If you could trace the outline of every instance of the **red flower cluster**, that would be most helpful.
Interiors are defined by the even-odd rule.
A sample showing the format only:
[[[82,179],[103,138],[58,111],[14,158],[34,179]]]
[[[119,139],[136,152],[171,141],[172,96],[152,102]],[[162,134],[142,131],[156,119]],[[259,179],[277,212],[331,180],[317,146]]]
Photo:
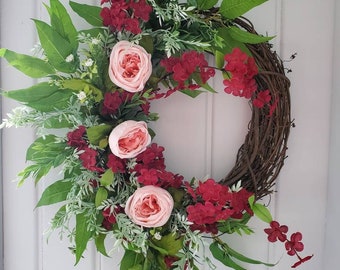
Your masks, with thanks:
[[[78,149],[81,153],[78,158],[82,161],[82,165],[87,169],[91,171],[99,172],[103,172],[103,169],[97,166],[97,159],[98,155],[97,151],[89,147],[87,142],[84,138],[86,132],[86,128],[83,126],[79,126],[78,128],[73,131],[69,132],[67,135],[68,140],[67,144],[73,147]]]
[[[166,189],[170,187],[179,188],[182,186],[183,180],[183,176],[170,172],[165,170],[166,168],[163,155],[164,147],[158,146],[157,144],[153,143],[143,152],[136,157],[136,161],[137,163],[133,169],[136,174],[139,183],[146,185],[152,185],[161,187]]]
[[[253,214],[248,204],[248,198],[253,194],[243,189],[237,192],[233,192],[227,187],[216,182],[212,179],[208,179],[207,181],[198,183],[200,184],[195,190],[187,184],[187,190],[193,199],[195,204],[187,206],[188,220],[194,223],[193,229],[198,229],[205,232],[217,233],[217,222],[221,220],[225,220],[229,218],[238,218],[242,217],[243,212],[246,211]]]
[[[269,90],[265,90],[258,93],[256,97],[253,101],[253,104],[255,107],[262,108],[271,101],[271,97],[270,92]]]
[[[107,167],[111,169],[114,173],[125,173],[126,171],[126,162],[125,160],[118,157],[112,154],[109,154],[108,157]]]
[[[295,268],[304,262],[309,260],[311,259],[313,255],[305,257],[306,258],[301,258],[298,253],[304,250],[304,244],[300,241],[302,241],[302,234],[299,232],[293,233],[290,238],[290,240],[287,239],[288,226],[284,225],[280,225],[277,221],[272,221],[270,224],[270,228],[267,228],[263,230],[268,234],[268,241],[271,242],[275,242],[278,240],[285,243],[285,247],[288,255],[292,256],[296,255],[298,257],[299,261],[295,263],[291,268]]]
[[[103,101],[101,107],[101,113],[103,116],[114,115],[121,109],[125,107],[121,106],[129,102],[130,102],[134,94],[134,93],[129,92],[125,91],[122,92],[116,91],[112,92],[109,92],[105,93]],[[150,102],[142,97],[140,99],[143,103],[139,106],[145,115],[147,115],[151,112],[149,111],[150,107]]]
[[[116,113],[116,112],[122,104],[123,102],[123,100],[119,92],[118,91],[114,91],[116,92],[105,93],[103,102],[102,113],[104,115],[112,115]]]
[[[250,57],[245,53],[240,50],[239,48],[235,48],[230,54],[225,55],[225,61],[227,62],[224,68],[232,77],[229,79],[225,79],[223,82],[226,87],[225,87],[224,91],[229,94],[233,94],[234,96],[238,96],[247,98],[251,98],[253,94],[257,89],[257,85],[254,77],[258,72],[257,66],[256,66],[254,58]]]
[[[109,206],[103,209],[102,214],[104,218],[102,224],[102,225],[105,229],[110,230],[112,229],[112,225],[116,223],[116,216],[118,213],[122,213],[124,210],[122,207],[118,206],[112,207]]]
[[[145,0],[140,0],[136,1],[132,0],[102,0],[100,4],[110,3],[109,7],[103,7],[100,14],[103,20],[103,25],[106,26],[111,27],[113,31],[121,31],[123,30],[128,31],[134,34],[138,34],[142,32],[140,24],[142,22],[148,22],[150,14],[152,10],[151,6],[147,4]]]
[[[184,85],[184,82],[189,79],[189,78],[194,72],[198,72],[203,83],[207,82],[209,78],[213,77],[215,74],[215,69],[208,67],[208,63],[205,58],[203,53],[199,53],[196,51],[188,51],[183,53],[180,57],[171,57],[161,60],[160,64],[164,67],[167,72],[172,73],[172,77],[178,84],[182,89],[190,87]]]

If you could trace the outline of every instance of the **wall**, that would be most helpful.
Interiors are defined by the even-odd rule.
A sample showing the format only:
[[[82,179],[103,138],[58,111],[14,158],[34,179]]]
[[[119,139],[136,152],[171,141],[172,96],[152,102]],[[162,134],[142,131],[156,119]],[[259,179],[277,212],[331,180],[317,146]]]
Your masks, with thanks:
[[[336,244],[333,240],[336,230],[332,224],[339,219],[328,218],[326,250],[324,254],[324,242],[327,199],[327,189],[330,125],[330,110],[332,87],[333,50],[334,0],[271,0],[248,15],[261,32],[276,35],[275,46],[283,59],[289,59],[292,54],[297,52],[297,58],[293,61],[285,64],[294,71],[289,74],[292,84],[292,115],[295,120],[296,127],[292,130],[289,145],[288,158],[279,178],[278,191],[271,199],[271,205],[277,219],[289,225],[291,231],[303,231],[306,253],[315,253],[313,260],[300,268],[309,270],[336,269],[334,248]],[[166,155],[168,167],[188,177],[202,177],[209,175],[217,179],[221,178],[233,164],[236,151],[244,137],[250,112],[246,102],[220,93],[216,95],[204,95],[194,100],[176,94],[168,100],[166,104],[159,103],[153,106],[154,110],[160,113],[161,121],[156,124],[157,136],[156,140],[167,148]],[[4,256],[5,270],[46,270],[67,269],[96,270],[117,269],[117,255],[112,260],[98,256],[90,246],[79,266],[73,267],[74,260],[67,248],[67,241],[60,241],[57,234],[53,234],[48,241],[44,232],[48,227],[48,222],[55,210],[53,207],[34,210],[35,205],[43,186],[36,187],[29,181],[19,190],[13,182],[17,172],[24,168],[25,158],[24,150],[34,140],[34,132],[30,129],[20,130],[11,129],[3,131],[3,167],[4,241],[5,245]],[[40,0],[13,0],[0,2],[1,21],[1,46],[23,53],[29,54],[36,41],[33,25],[29,18],[47,18]],[[273,261],[281,260],[279,264],[272,269],[278,270],[289,269],[294,260],[284,255],[285,251],[282,245],[268,245],[262,230],[264,225],[254,221],[253,226],[257,234],[248,238],[253,240],[250,245],[247,238],[232,237],[229,242],[253,257]],[[8,66],[5,61],[1,60],[1,88],[8,90],[27,87],[34,82]],[[332,198],[336,198],[336,162],[338,153],[333,149],[331,153],[329,192],[329,206],[337,205]],[[339,100],[339,94],[334,90],[332,121],[334,125],[339,122],[335,115],[339,113],[334,100]],[[17,104],[4,99],[2,106],[3,115]],[[332,149],[337,145],[338,126],[333,125]],[[332,215],[338,210],[328,207]],[[52,179],[47,179],[42,185],[48,185]],[[217,86],[221,83],[217,80],[213,83]],[[261,266],[250,269],[266,269]],[[333,55],[340,57],[335,49]],[[336,83],[334,89],[339,89]],[[340,67],[335,65],[334,70]]]
[[[340,81],[339,77],[340,63],[340,20],[339,16],[340,12],[340,2],[336,0],[335,7],[335,13],[334,42],[333,52],[334,56],[333,71],[333,85],[331,119],[330,156],[329,169],[329,173],[327,211],[327,215],[325,233],[326,231],[324,259],[323,269],[333,269],[338,263],[338,259],[340,247],[340,240],[339,236],[336,232],[338,231],[338,226],[340,219],[340,209],[338,205],[338,191],[340,190],[339,173],[340,149],[340,106],[339,108],[340,100]]]

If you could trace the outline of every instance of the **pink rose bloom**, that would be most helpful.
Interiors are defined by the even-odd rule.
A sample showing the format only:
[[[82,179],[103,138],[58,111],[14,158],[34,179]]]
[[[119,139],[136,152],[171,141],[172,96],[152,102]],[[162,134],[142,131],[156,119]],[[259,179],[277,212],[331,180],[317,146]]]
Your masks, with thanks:
[[[109,76],[112,82],[116,85],[129,92],[138,92],[143,90],[145,85],[151,74],[152,70],[151,55],[147,53],[145,49],[139,45],[135,45],[127,41],[119,41],[113,48],[110,55]]]
[[[138,121],[129,120],[120,124],[113,129],[110,134],[108,139],[110,148],[113,154],[118,157],[123,159],[126,158],[133,158],[145,150],[147,146],[151,143],[151,137],[148,132],[147,125],[144,121]]]
[[[136,224],[145,227],[158,227],[162,226],[169,220],[174,204],[173,199],[169,192],[159,187],[149,185],[143,187],[136,190],[133,195],[128,198],[125,208],[125,212],[130,219]]]

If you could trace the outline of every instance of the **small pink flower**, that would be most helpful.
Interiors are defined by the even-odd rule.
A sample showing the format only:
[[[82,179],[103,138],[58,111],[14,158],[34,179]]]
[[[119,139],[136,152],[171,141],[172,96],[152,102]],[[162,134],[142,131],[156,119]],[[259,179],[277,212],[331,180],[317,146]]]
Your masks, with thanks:
[[[151,137],[148,132],[147,125],[144,121],[138,121],[129,120],[120,124],[114,128],[109,136],[109,146],[113,154],[118,157],[123,159],[126,158],[133,158],[144,151],[151,142]]]
[[[130,219],[136,224],[141,226],[150,228],[163,226],[169,219],[171,215],[173,209],[174,203],[173,199],[169,192],[159,187],[149,185],[143,187],[136,190],[133,195],[128,198],[125,208],[125,212]]]
[[[144,48],[138,45],[133,44],[127,41],[119,41],[113,48],[110,55],[109,76],[113,83],[119,87],[129,92],[138,92],[143,90],[145,85],[151,74],[152,70],[151,55],[146,52]]]

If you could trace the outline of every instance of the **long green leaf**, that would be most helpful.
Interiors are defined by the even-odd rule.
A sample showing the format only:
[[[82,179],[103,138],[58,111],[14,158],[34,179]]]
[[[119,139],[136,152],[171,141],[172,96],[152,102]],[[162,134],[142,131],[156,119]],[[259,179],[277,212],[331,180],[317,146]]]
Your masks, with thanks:
[[[19,173],[20,179],[18,184],[19,186],[23,184],[25,179],[32,175],[35,179],[36,184],[43,176],[48,175],[48,173],[52,167],[56,167],[63,163],[66,157],[70,155],[72,151],[71,149],[65,149],[66,143],[64,142],[56,142],[55,135],[48,135],[46,136],[37,138],[30,146],[27,150],[26,155],[26,160],[31,160],[34,164],[27,167]]]
[[[73,94],[73,91],[60,90],[58,86],[52,85],[47,82],[42,82],[28,88],[3,92],[4,96],[18,101],[30,107],[38,110],[43,112],[47,112],[58,109],[63,109],[68,106],[68,102]]]
[[[10,50],[1,47],[0,52],[0,57],[4,57],[7,60],[9,64],[23,73],[30,77],[35,78],[42,78],[55,73],[54,69],[50,64],[43,60],[38,58],[23,54],[20,54]]]
[[[101,17],[100,16],[101,8],[97,6],[93,6],[84,4],[81,4],[71,1],[69,3],[74,12],[75,12],[81,17],[84,19],[90,24],[94,26],[99,27],[103,26],[103,22]]]
[[[106,251],[105,244],[105,239],[107,235],[108,234],[98,234],[100,235],[96,236],[95,240],[95,244],[98,251],[103,255],[107,257],[109,257],[109,256]]]
[[[34,178],[35,183],[37,183],[43,176],[47,175],[51,168],[52,168],[52,164],[50,163],[46,163],[44,164],[37,164],[31,165],[27,167],[18,174],[19,178],[20,177],[17,185],[18,187],[22,186],[26,179],[31,176]]]
[[[53,204],[67,200],[67,196],[72,186],[72,182],[71,181],[59,180],[47,187],[42,194],[42,195],[36,206],[37,207],[39,207]]]
[[[228,254],[238,260],[244,262],[251,264],[262,264],[270,267],[275,266],[275,264],[267,263],[257,260],[252,259],[243,255],[229,247],[228,248]]]
[[[70,73],[75,72],[78,61],[74,46],[66,39],[61,36],[58,32],[49,25],[42,21],[34,19],[34,20],[42,47],[47,56],[48,60],[51,64],[54,67],[58,70],[63,72]],[[74,59],[67,62],[66,59],[72,55]]]
[[[262,36],[245,31],[235,26],[234,26],[227,28],[230,35],[233,39],[244,43],[253,44],[257,44],[261,43],[266,42],[274,38],[275,37]]]
[[[234,262],[228,254],[223,250],[222,250],[217,242],[213,242],[210,246],[209,248],[211,252],[215,259],[216,259],[225,265],[232,268],[236,270],[246,270],[246,269]]]
[[[262,4],[269,0],[223,0],[220,7],[220,13],[225,17],[229,19],[234,19],[242,15],[257,6]]]
[[[60,2],[59,0],[50,0],[50,8],[49,12],[51,17],[51,26],[64,38],[69,41],[73,48],[75,51],[78,47],[78,38],[77,40],[78,33],[73,23],[71,18],[66,9]]]
[[[43,162],[41,163],[52,161],[58,156],[57,153],[67,155],[70,153],[64,150],[67,146],[65,142],[60,142],[55,135],[50,135],[52,134],[37,138],[29,147],[27,150],[26,155],[26,160],[29,160],[35,162]],[[54,164],[57,166],[61,164],[61,163],[57,164]]]
[[[82,256],[82,255],[86,249],[87,245],[93,234],[91,231],[88,231],[87,224],[87,218],[85,213],[81,213],[76,216],[76,228],[75,239],[76,249],[75,253],[76,257],[76,265],[80,260]]]

